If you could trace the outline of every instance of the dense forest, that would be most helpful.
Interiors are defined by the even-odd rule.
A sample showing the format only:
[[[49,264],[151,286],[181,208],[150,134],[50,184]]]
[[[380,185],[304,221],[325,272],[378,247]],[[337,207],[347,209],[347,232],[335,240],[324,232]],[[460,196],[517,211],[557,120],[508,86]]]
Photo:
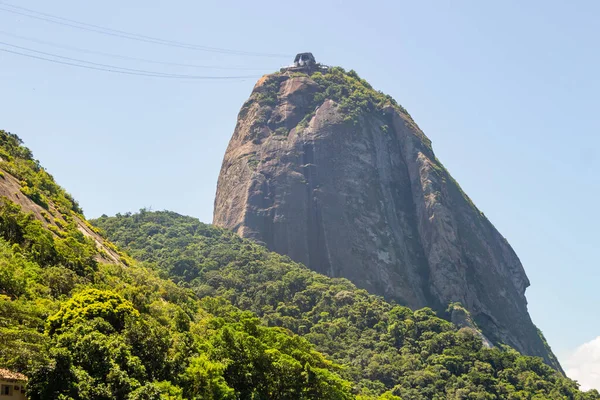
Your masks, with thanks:
[[[595,399],[600,397],[595,391],[584,394],[578,391],[576,384],[544,364],[540,358],[523,356],[509,348],[487,348],[470,328],[461,329],[438,317],[429,309],[413,311],[399,305],[391,304],[356,287],[347,280],[329,278],[311,271],[305,267],[225,230],[201,223],[196,219],[171,212],[151,212],[142,209],[139,213],[100,218],[92,222],[105,231],[108,237],[149,268],[170,279],[180,287],[189,288],[200,298],[217,296],[240,308],[258,314],[265,325],[284,328],[304,337],[321,352],[343,367],[339,374],[353,383],[355,390],[367,396],[375,396],[386,391],[405,400],[412,399]],[[461,307],[453,303],[452,308]]]
[[[1,186],[14,176],[21,182],[20,199],[25,195],[43,209],[43,220],[36,219],[34,212],[24,212],[22,206],[4,197],[0,206],[0,366],[29,375],[28,397],[34,399],[353,399],[353,384],[340,376],[343,368],[316,351],[308,341],[282,328],[268,327],[252,313],[238,309],[221,297],[198,296],[192,291],[160,277],[158,273],[135,262],[123,254],[119,263],[103,263],[102,250],[77,227],[81,209],[36,161],[16,136],[0,131]]]
[[[413,311],[356,289],[349,281],[324,277],[231,233],[170,212],[145,212],[95,220],[98,229],[86,222],[76,201],[44,170],[17,136],[0,130],[0,188],[4,194],[0,202],[0,366],[28,375],[27,391],[30,399],[481,399],[600,399],[598,392],[581,393],[575,384],[535,358],[525,357],[508,348],[486,348],[473,330],[458,328],[427,309]],[[114,244],[103,238],[102,229]]]

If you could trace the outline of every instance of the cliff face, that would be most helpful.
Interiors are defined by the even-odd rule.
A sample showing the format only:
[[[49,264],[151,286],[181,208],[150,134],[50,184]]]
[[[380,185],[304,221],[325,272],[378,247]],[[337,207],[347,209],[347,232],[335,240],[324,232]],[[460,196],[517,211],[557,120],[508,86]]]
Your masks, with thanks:
[[[321,273],[348,278],[358,286],[413,308],[429,306],[443,313],[451,302],[460,302],[471,314],[475,322],[491,342],[508,344],[524,354],[542,356],[548,364],[560,370],[559,364],[530,319],[525,294],[529,281],[517,256],[507,242],[464,193],[436,158],[429,140],[405,111],[390,98],[375,91],[355,74],[335,68],[329,72],[306,75],[286,72],[262,77],[241,110],[236,128],[225,155],[218,183],[213,223],[233,230],[243,236],[263,243],[271,250],[287,255]]]

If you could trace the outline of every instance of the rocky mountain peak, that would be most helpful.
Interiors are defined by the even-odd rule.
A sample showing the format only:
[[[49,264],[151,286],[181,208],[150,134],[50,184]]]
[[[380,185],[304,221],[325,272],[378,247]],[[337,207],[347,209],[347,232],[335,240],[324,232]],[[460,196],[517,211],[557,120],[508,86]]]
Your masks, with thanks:
[[[559,370],[559,364],[528,315],[525,293],[529,281],[517,256],[509,244],[477,208],[435,156],[430,142],[405,109],[389,96],[375,90],[354,72],[334,67],[305,72],[288,70],[262,77],[240,111],[236,127],[224,157],[215,200],[214,223],[233,230],[328,276],[348,278],[358,286],[412,308],[430,307],[444,315],[450,303],[460,303],[470,314],[473,322],[493,344],[505,343],[525,354],[539,356]]]

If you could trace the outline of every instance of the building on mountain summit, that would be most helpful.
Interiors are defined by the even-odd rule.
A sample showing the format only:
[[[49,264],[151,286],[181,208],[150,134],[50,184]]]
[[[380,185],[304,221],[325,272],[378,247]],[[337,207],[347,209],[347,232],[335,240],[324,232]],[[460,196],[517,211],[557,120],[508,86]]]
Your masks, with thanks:
[[[309,67],[316,64],[316,62],[315,58],[312,53],[308,52],[304,53],[300,53],[296,55],[294,62],[294,66],[297,67],[301,67],[305,66]]]
[[[309,73],[319,71],[325,71],[328,67],[317,62],[313,54],[309,52],[305,52],[303,53],[299,53],[295,56],[294,63],[289,66],[281,68],[281,72],[290,71]]]
[[[0,400],[26,400],[25,392],[26,392],[25,386],[28,380],[26,376],[20,373],[14,372],[7,369],[0,368]]]

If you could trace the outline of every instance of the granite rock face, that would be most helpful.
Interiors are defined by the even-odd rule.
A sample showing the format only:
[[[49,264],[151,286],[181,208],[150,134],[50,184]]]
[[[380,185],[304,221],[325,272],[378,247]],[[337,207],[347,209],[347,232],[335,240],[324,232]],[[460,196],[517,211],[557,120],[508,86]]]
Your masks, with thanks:
[[[215,199],[214,224],[231,229],[319,272],[334,277],[345,277],[360,287],[415,309],[428,306],[444,314],[450,303],[460,302],[485,336],[494,344],[505,343],[525,354],[543,357],[548,364],[560,370],[560,366],[528,315],[525,293],[529,281],[517,256],[506,240],[474,205],[436,158],[429,140],[402,107],[392,102],[371,107],[349,118],[347,107],[341,105],[340,94],[330,96],[321,82],[313,76],[285,73],[261,77],[239,115],[238,122],[224,157]]]

